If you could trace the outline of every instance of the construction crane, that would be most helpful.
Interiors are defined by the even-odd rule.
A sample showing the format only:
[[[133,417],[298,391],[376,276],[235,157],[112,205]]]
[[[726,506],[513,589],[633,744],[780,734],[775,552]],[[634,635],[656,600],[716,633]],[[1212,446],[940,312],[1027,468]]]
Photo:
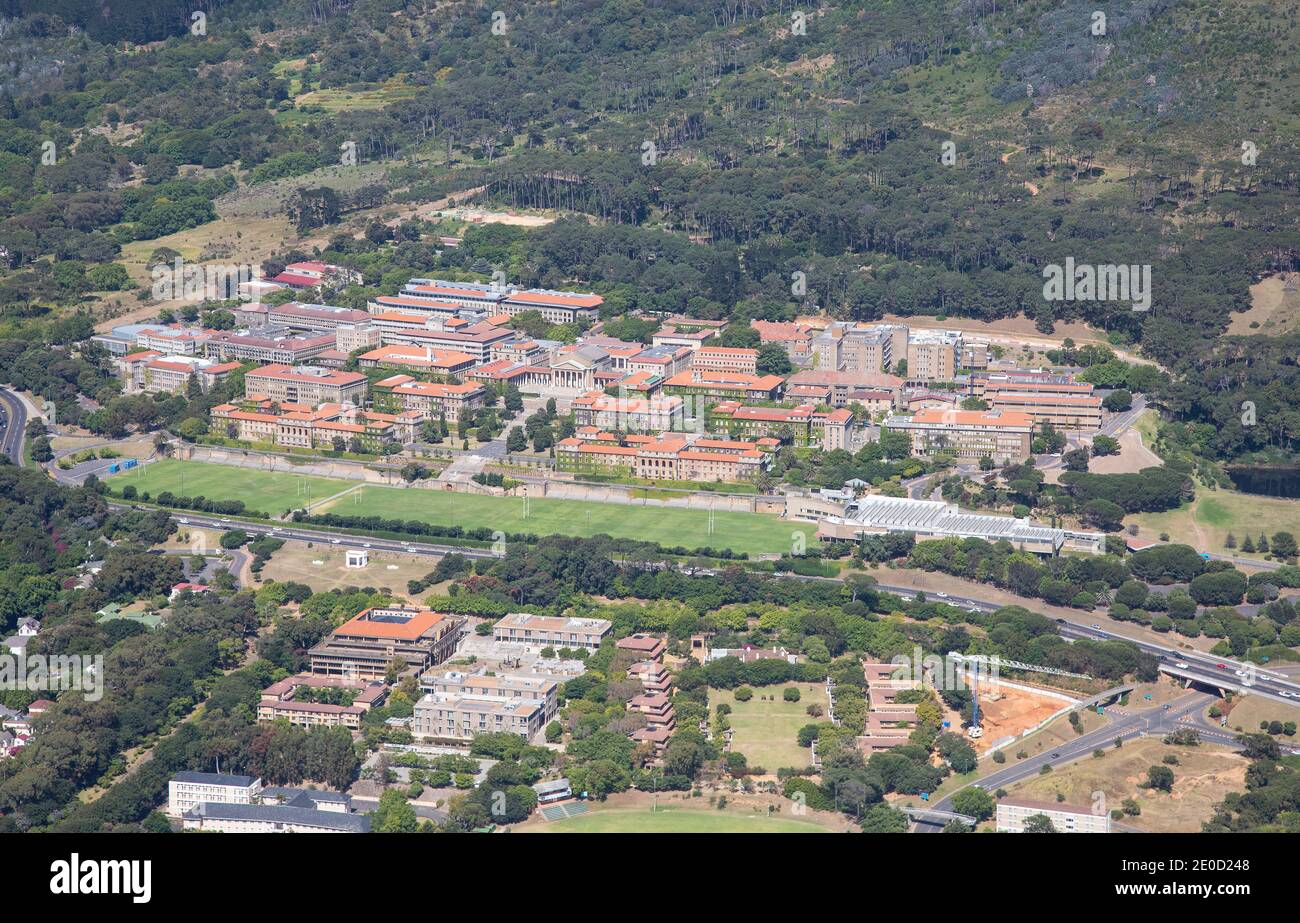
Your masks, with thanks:
[[[965,675],[970,679],[972,694],[972,719],[967,731],[969,737],[976,739],[983,735],[979,703],[978,678],[981,668],[989,672],[1004,668],[1091,680],[1089,676],[1059,669],[983,655],[964,655],[958,652],[949,652],[946,657],[958,664],[970,664],[974,669],[968,669]]]

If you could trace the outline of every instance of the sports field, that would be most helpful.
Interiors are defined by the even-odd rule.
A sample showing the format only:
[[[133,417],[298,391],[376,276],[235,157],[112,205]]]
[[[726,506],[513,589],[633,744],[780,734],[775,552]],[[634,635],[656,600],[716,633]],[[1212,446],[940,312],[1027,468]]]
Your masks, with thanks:
[[[507,533],[560,534],[587,536],[601,533],[656,542],[669,547],[724,547],[749,554],[789,551],[795,531],[803,534],[808,545],[815,543],[813,524],[788,522],[762,513],[715,512],[710,532],[710,511],[556,499],[529,499],[526,514],[524,498],[484,496],[414,488],[406,489],[367,485],[314,512],[414,520],[473,528],[485,527]],[[332,496],[356,486],[358,482],[195,462],[164,460],[109,478],[115,489],[128,482],[156,497],[161,490],[192,497],[243,500],[247,508],[275,514]]]
[[[809,545],[814,544],[815,527],[805,523],[791,523],[763,514],[722,511],[714,513],[711,533],[709,510],[686,509],[557,499],[528,499],[520,497],[499,497],[417,489],[389,488],[369,485],[318,510],[343,515],[374,515],[402,519],[416,519],[438,524],[488,528],[509,533],[589,535],[604,534],[656,542],[669,547],[724,547],[749,553],[789,551],[794,531],[803,532]]]
[[[289,509],[300,507],[308,502],[325,498],[354,486],[356,482],[204,463],[165,459],[109,477],[109,483],[117,491],[127,484],[134,484],[139,492],[148,492],[154,497],[167,490],[177,496],[202,497],[217,500],[243,500],[246,508],[277,515]]]
[[[598,809],[582,815],[527,828],[527,832],[544,833],[733,833],[827,833],[831,831],[817,823],[785,817],[774,817],[756,813],[750,815],[712,810],[662,809],[653,813],[644,809]]]

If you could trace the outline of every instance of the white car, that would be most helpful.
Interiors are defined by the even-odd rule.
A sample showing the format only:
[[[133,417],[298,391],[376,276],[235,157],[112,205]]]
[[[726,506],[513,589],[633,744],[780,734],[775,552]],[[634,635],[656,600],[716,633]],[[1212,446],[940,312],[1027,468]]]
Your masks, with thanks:
[[[364,548],[368,548],[372,547],[371,543],[367,542],[362,544]]]
[[[186,518],[181,518],[177,520],[181,524],[189,524],[189,520]]]
[[[1248,675],[1246,670],[1236,670],[1235,675],[1239,677],[1245,677]]]
[[[939,598],[943,598],[944,599],[948,598],[948,594],[944,592],[940,592],[936,594]]]
[[[341,544],[341,540],[339,539],[333,539],[332,541],[331,539],[331,544],[335,544],[336,545]]]
[[[1181,669],[1189,669],[1189,664],[1184,661],[1180,661],[1175,663],[1175,667]]]
[[[232,521],[228,518],[221,518],[220,521],[222,523],[229,523]]]

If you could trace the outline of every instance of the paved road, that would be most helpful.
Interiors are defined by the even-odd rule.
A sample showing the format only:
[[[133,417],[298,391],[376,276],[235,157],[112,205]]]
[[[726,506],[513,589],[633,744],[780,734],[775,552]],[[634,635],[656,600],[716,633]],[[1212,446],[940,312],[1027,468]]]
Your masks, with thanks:
[[[20,466],[23,462],[23,444],[27,419],[25,403],[9,390],[0,388],[0,411],[3,415],[4,434],[0,439],[0,448],[10,459],[12,463]]]
[[[1159,707],[1123,714],[1107,714],[1110,719],[1107,725],[1062,744],[1052,751],[1032,756],[996,770],[971,784],[991,792],[1039,774],[1044,764],[1057,768],[1082,758],[1090,758],[1095,750],[1112,748],[1116,739],[1125,741],[1148,735],[1165,735],[1178,727],[1188,725],[1187,718],[1198,713],[1213,701],[1213,697],[1202,693],[1188,693],[1169,703],[1170,708]],[[917,832],[938,832],[943,825],[918,820],[912,828]],[[953,811],[952,794],[926,807],[939,811]],[[1213,740],[1236,747],[1235,736],[1227,740]]]

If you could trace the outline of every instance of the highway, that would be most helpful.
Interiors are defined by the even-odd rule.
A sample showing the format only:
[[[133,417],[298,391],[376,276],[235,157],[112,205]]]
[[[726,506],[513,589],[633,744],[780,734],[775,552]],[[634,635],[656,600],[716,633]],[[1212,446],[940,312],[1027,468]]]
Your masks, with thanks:
[[[23,462],[22,448],[27,420],[27,412],[23,401],[7,389],[0,388],[0,423],[4,428],[3,435],[0,439],[0,448],[10,459],[13,464],[20,466]]]
[[[1196,726],[1196,716],[1214,700],[1204,693],[1187,693],[1170,703],[1167,709],[1162,706],[1135,712],[1112,715],[1106,726],[1084,734],[1048,752],[1035,755],[1004,766],[975,781],[971,785],[991,792],[1039,774],[1045,764],[1056,768],[1078,759],[1089,758],[1095,750],[1112,748],[1116,740],[1126,741],[1152,734],[1164,735],[1181,726]],[[936,811],[954,811],[951,794],[927,807]],[[913,825],[916,832],[938,832],[942,825],[917,820]],[[1228,740],[1214,739],[1214,742],[1236,746],[1235,738]],[[1209,736],[1202,727],[1194,727],[1205,737]]]

